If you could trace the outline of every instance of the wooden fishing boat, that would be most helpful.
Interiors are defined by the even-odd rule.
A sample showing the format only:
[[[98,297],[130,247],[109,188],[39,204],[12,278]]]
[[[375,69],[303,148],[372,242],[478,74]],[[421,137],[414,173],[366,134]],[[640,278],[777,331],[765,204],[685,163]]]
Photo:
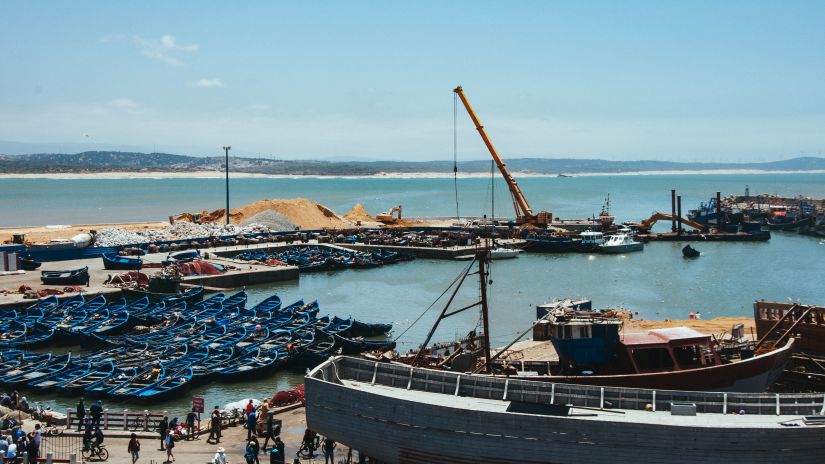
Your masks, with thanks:
[[[105,270],[140,270],[144,261],[140,258],[135,258],[117,255],[103,254],[102,258]]]
[[[8,363],[8,365],[0,368],[0,384],[5,384],[7,379],[14,378],[23,374],[29,371],[36,370],[46,366],[52,362],[52,353],[35,353],[23,352],[19,354],[16,362]]]
[[[152,367],[144,368],[137,374],[116,385],[104,392],[105,396],[112,399],[120,401],[126,401],[132,399],[134,394],[142,389],[158,382],[166,377],[166,370],[162,363]],[[90,390],[87,388],[87,392]]]
[[[255,347],[243,352],[229,364],[213,372],[214,376],[223,381],[240,381],[254,379],[259,379],[276,369],[278,364],[277,352],[264,352],[259,347]]]
[[[54,358],[51,358],[48,362],[42,363],[36,366],[30,366],[26,368],[24,372],[16,375],[9,375],[8,372],[1,381],[8,386],[13,386],[22,385],[35,380],[49,376],[56,373],[64,371],[72,365],[72,357],[70,352],[68,354]]]
[[[24,257],[20,259],[20,266],[22,270],[28,271],[32,271],[36,270],[40,267],[42,263],[37,261],[30,257]]]
[[[176,293],[154,292],[141,287],[137,288],[125,288],[121,289],[122,294],[129,299],[146,297],[150,300],[156,302],[176,302],[182,300],[188,303],[193,304],[202,301],[205,293],[203,287],[194,287],[182,293]]]
[[[102,382],[117,375],[121,372],[116,366],[114,362],[110,361],[95,365],[91,363],[88,369],[84,371],[80,370],[75,371],[73,375],[66,373],[59,377],[52,379],[55,383],[53,387],[60,395],[75,395],[81,393],[88,387]]]
[[[142,403],[163,401],[174,397],[184,393],[189,386],[193,376],[193,371],[191,366],[185,366],[173,372],[169,375],[154,383],[127,395],[129,399]]]
[[[302,337],[307,341],[307,345],[297,358],[293,359],[292,367],[296,368],[316,366],[326,360],[331,356],[336,353],[337,349],[336,340],[332,335],[328,334],[321,330],[316,330],[312,335],[311,340],[306,333]]]
[[[689,243],[682,248],[682,253],[685,258],[694,258],[699,257],[701,253],[690,245]]]
[[[367,323],[356,320],[353,320],[350,330],[347,333],[348,336],[357,337],[373,337],[386,334],[392,331],[392,324],[372,323]]]
[[[342,354],[347,355],[351,355],[374,351],[387,351],[395,349],[396,345],[396,342],[392,340],[370,340],[362,337],[348,338],[336,333],[337,334],[333,334],[338,348],[340,348]]]
[[[88,267],[84,267],[79,269],[58,271],[41,271],[41,280],[44,285],[87,285],[89,281],[89,276]]]

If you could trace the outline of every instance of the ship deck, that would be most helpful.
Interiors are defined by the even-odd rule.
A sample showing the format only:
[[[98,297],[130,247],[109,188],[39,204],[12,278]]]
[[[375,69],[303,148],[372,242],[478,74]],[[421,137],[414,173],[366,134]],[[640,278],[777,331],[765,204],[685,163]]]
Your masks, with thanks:
[[[717,428],[722,427],[778,429],[786,426],[781,424],[793,422],[797,425],[803,425],[801,415],[779,415],[698,413],[694,416],[685,416],[673,415],[668,411],[658,411],[654,412],[635,410],[620,410],[571,407],[568,417],[578,420],[623,423],[649,424],[654,425]],[[512,401],[459,396],[406,389],[350,380],[341,380],[345,387],[398,400],[427,404],[440,407],[490,412],[507,413]],[[512,414],[527,414],[519,412],[508,412]]]

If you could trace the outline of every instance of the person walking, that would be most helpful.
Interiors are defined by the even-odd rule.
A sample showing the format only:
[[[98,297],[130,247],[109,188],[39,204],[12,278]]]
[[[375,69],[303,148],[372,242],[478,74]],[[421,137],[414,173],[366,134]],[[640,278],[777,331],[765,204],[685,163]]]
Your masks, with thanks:
[[[174,433],[167,433],[165,438],[167,455],[167,463],[176,461],[173,453],[173,449],[175,445]]]
[[[160,451],[166,450],[164,446],[169,426],[168,420],[168,416],[164,416],[160,422],[158,426],[158,430],[160,438]]]
[[[86,415],[86,411],[84,402],[84,398],[81,397],[76,407],[76,414],[78,421],[78,426],[77,431],[80,432]]]
[[[273,447],[270,453],[270,464],[285,464],[285,445],[281,439],[280,436],[276,436],[273,443]]]
[[[260,464],[259,459],[260,445],[256,437],[254,437],[247,443],[246,452],[247,460],[248,464],[252,464],[253,462],[256,464]]]
[[[212,464],[229,464],[228,458],[226,457],[224,448],[223,447],[219,447],[213,459]]]
[[[278,427],[277,434],[274,425],[274,412],[269,411],[267,415],[266,422],[266,436],[265,441],[263,446],[263,450],[266,451],[268,443],[270,439],[274,439],[280,432],[280,426]]]
[[[329,437],[325,437],[322,444],[322,451],[324,455],[325,464],[334,464],[334,450],[336,446],[336,442]]]
[[[131,454],[132,460],[132,464],[135,464],[139,458],[140,445],[140,441],[137,437],[136,433],[132,433],[130,440],[127,447],[127,451]]]
[[[194,408],[187,414],[186,418],[187,440],[191,440],[194,439],[195,423],[197,416]]]
[[[253,436],[257,436],[257,419],[255,409],[248,413],[247,420],[247,428],[248,432],[247,441],[251,440]]]
[[[102,404],[100,400],[98,400],[92,405],[90,409],[90,413],[92,418],[92,427],[95,428],[99,427],[101,419],[103,412]]]
[[[215,445],[220,442],[221,434],[221,417],[218,405],[216,405],[211,413],[211,417],[210,434],[207,440],[210,444],[214,438]]]

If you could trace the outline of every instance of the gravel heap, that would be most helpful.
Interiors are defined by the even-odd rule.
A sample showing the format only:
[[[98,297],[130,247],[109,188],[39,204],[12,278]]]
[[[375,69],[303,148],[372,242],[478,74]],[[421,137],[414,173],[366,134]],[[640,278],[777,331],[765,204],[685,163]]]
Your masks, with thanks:
[[[296,225],[287,218],[284,215],[273,210],[266,210],[258,213],[242,223],[245,227],[247,225],[258,224],[269,227],[273,231],[289,231],[294,230]]]
[[[139,231],[129,231],[118,228],[107,228],[99,230],[95,238],[95,245],[101,247],[119,246],[164,241],[200,239],[215,236],[223,236],[252,233],[264,233],[279,229],[271,229],[266,225],[251,223],[245,225],[208,223],[198,224],[187,222],[177,222],[162,229]]]

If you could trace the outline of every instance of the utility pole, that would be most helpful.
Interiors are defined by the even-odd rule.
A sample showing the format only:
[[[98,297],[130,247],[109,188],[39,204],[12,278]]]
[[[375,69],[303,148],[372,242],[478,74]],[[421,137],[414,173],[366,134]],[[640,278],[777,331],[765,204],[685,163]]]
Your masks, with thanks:
[[[228,153],[232,146],[223,146],[222,148],[224,149],[226,158],[225,157],[226,179],[226,224],[228,225],[230,222],[229,196],[229,162]]]

